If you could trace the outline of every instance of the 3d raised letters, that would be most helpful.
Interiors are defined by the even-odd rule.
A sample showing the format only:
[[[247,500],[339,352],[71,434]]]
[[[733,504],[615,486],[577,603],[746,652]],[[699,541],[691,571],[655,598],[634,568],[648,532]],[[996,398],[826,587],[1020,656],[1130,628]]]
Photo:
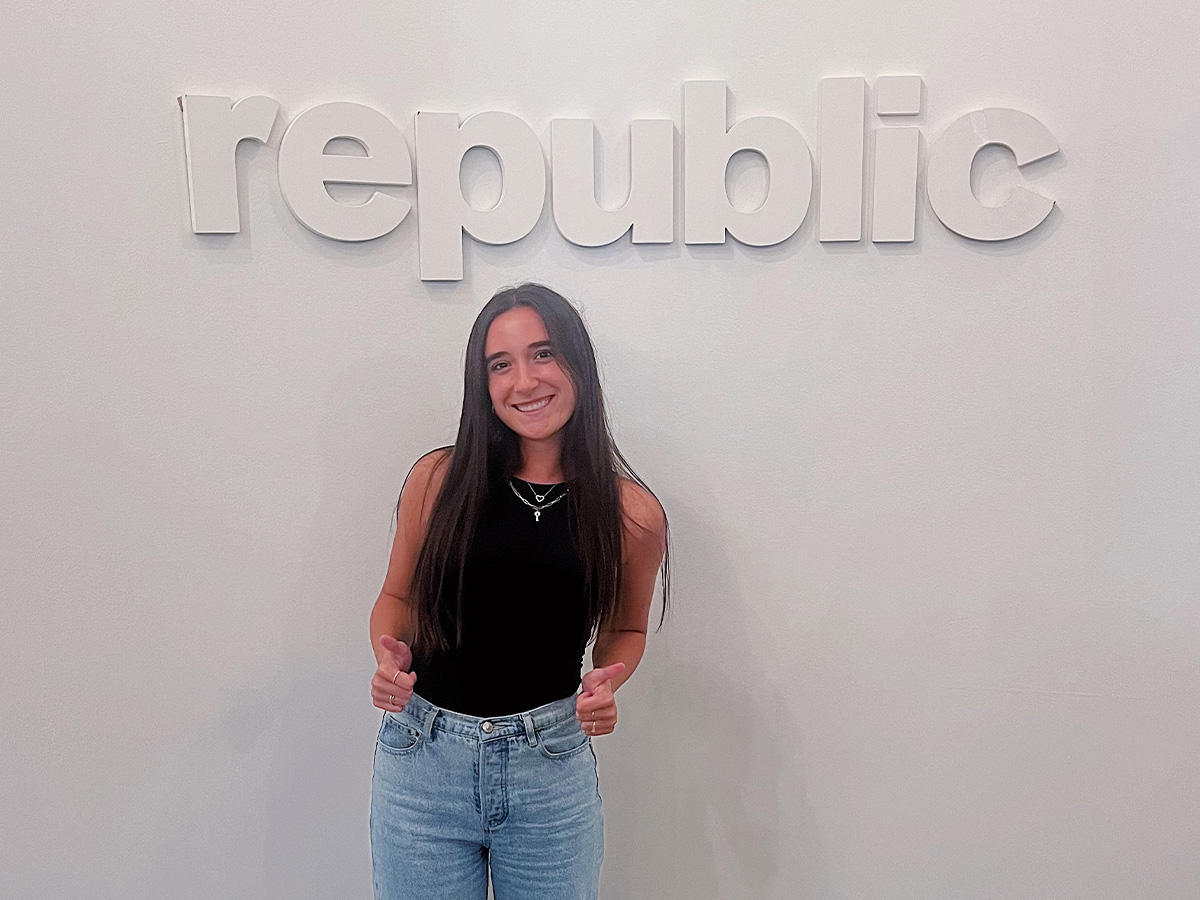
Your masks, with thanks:
[[[1055,205],[1053,200],[1021,185],[1015,186],[1004,204],[994,207],[983,206],[971,190],[971,169],[975,156],[983,147],[993,144],[1004,146],[1013,151],[1018,167],[1058,153],[1059,147],[1053,136],[1037,119],[1021,111],[1004,108],[990,108],[969,113],[954,121],[931,147],[926,174],[928,196],[934,213],[947,228],[965,237],[987,241],[1006,240],[1031,231],[1049,215]]]
[[[264,96],[247,97],[234,104],[227,96],[185,95],[180,98],[183,126],[192,229],[194,233],[236,233],[241,231],[236,178],[236,149],[240,142],[247,139],[266,144],[279,110],[278,102]]]
[[[418,112],[416,119],[418,214],[420,272],[422,280],[461,280],[463,273],[462,232],[487,244],[507,244],[521,239],[534,228],[543,211],[546,189],[545,162],[539,138],[522,119],[504,112],[481,112],[460,123],[456,113]],[[495,153],[500,162],[503,183],[500,200],[489,210],[475,210],[462,195],[460,173],[463,156],[473,147],[485,147]]]
[[[914,125],[888,126],[874,131],[874,151],[871,235],[872,242],[912,242],[915,238],[916,201],[920,143],[920,130]],[[881,76],[875,83],[876,114],[880,117],[909,117],[919,115],[921,108],[922,79],[918,76]]]
[[[769,116],[750,117],[727,127],[727,87],[724,81],[692,81],[684,83],[683,116],[684,240],[688,244],[721,244],[727,232],[741,243],[754,246],[766,246],[782,242],[796,232],[806,216],[811,198],[812,164],[807,143],[797,129],[785,120]],[[759,152],[767,161],[770,180],[767,197],[759,208],[748,213],[735,209],[728,198],[725,176],[730,157],[743,149]]]
[[[551,154],[552,208],[557,229],[569,241],[583,247],[599,247],[616,241],[632,228],[632,243],[671,243],[674,239],[674,123],[669,120],[634,120],[630,127],[630,188],[626,202],[616,210],[603,209],[597,201],[595,191],[595,126],[591,119],[554,119],[551,123]]]
[[[866,81],[860,77],[823,78],[819,87],[820,167],[820,191],[818,225],[818,237],[821,242],[860,241],[862,236],[862,214]]]
[[[563,238],[581,247],[600,247],[628,235],[633,243],[670,243],[675,240],[675,185],[681,184],[683,241],[691,245],[724,243],[727,234],[745,245],[765,246],[784,242],[800,228],[811,206],[815,171],[808,144],[798,128],[778,116],[754,116],[730,123],[725,81],[687,81],[682,90],[681,173],[675,167],[675,124],[669,119],[634,120],[629,127],[630,164],[628,197],[619,208],[604,208],[596,197],[595,126],[591,119],[551,119],[550,150],[553,221]],[[490,110],[462,120],[456,112],[416,113],[416,197],[420,279],[457,281],[463,277],[463,234],[490,245],[519,241],[535,227],[544,210],[547,186],[546,159],[539,137],[525,121],[509,113]],[[864,190],[870,184],[869,237],[873,243],[914,241],[922,133],[917,124],[892,124],[923,112],[923,83],[920,75],[885,75],[870,87],[862,76],[826,78],[818,86],[819,182],[817,237],[822,242],[863,240]],[[378,190],[362,203],[344,203],[329,195],[328,185],[406,186],[414,183],[412,158],[400,128],[383,113],[360,104],[336,101],[305,110],[288,125],[278,148],[278,178],[282,197],[298,220],[315,233],[339,241],[368,241],[384,236],[405,222],[411,202]],[[927,196],[936,218],[954,233],[979,241],[1004,241],[1032,231],[1052,212],[1054,200],[1023,185],[1015,185],[1004,204],[983,205],[971,189],[971,165],[982,147],[998,144],[1011,150],[1019,167],[1059,152],[1052,133],[1033,116],[1015,109],[989,107],[959,116],[929,146],[925,175]],[[181,99],[192,231],[198,234],[240,231],[235,151],[242,140],[269,141],[280,103],[262,95],[233,102],[225,96],[185,95]],[[492,150],[501,165],[501,196],[491,209],[475,209],[464,196],[460,180],[464,155],[476,146]],[[769,176],[765,199],[756,210],[735,209],[725,184],[731,158],[743,150],[758,153],[766,160]],[[358,143],[366,155],[334,153],[330,143],[339,137]],[[870,101],[883,126],[868,129]]]
[[[325,185],[333,183],[384,186],[404,186],[412,183],[412,165],[408,148],[398,128],[383,113],[356,103],[334,102],[313,107],[299,114],[285,131],[278,153],[278,174],[281,193],[291,212],[308,228],[323,237],[350,242],[372,240],[391,232],[404,220],[411,207],[408,201],[376,191],[362,204],[348,204],[332,199]],[[327,144],[338,138],[353,140],[365,149],[366,157],[327,153]]]

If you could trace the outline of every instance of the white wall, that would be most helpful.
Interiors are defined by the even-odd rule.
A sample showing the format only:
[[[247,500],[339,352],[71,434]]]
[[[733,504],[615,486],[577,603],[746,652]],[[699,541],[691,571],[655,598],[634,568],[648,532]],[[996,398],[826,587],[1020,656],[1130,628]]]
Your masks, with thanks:
[[[536,277],[581,303],[597,341],[621,447],[665,502],[675,534],[675,613],[620,696],[619,731],[598,742],[607,826],[603,897],[1001,900],[1195,897],[1200,890],[1197,640],[1200,636],[1200,348],[1195,18],[1188,4],[1065,3],[609,4],[189,4],[23,4],[8,10],[0,46],[5,173],[0,361],[0,615],[0,893],[9,898],[148,900],[370,897],[366,802],[377,712],[369,704],[366,616],[382,579],[394,497],[413,458],[453,436],[466,329],[496,285]],[[516,112],[547,141],[552,116],[593,116],[605,142],[604,196],[621,199],[629,119],[678,115],[684,79],[725,78],[741,115],[788,117],[815,145],[818,78],[902,72],[925,77],[927,138],[971,108],[1012,105],[1043,120],[1064,150],[1027,173],[1060,207],[1027,238],[985,246],[949,234],[922,203],[914,245],[820,245],[810,218],[781,246],[573,248],[544,220],[512,247],[468,246],[462,283],[418,281],[415,220],[370,245],[339,245],[306,232],[281,202],[274,167],[277,141],[238,152],[244,232],[223,238],[190,233],[178,93],[267,94],[281,101],[283,122],[322,100],[357,100],[385,111],[411,135],[416,110]],[[978,190],[993,202],[1020,176],[1002,153],[985,153]],[[497,189],[495,171],[471,161],[477,199]],[[751,196],[763,179],[751,168],[736,189]]]

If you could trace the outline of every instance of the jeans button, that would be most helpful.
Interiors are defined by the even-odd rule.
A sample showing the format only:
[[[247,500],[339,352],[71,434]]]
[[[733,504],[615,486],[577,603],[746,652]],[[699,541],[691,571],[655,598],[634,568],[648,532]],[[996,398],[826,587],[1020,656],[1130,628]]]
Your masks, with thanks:
[[[482,731],[489,734],[494,730],[493,722],[492,724],[490,721],[484,721],[481,726]]]

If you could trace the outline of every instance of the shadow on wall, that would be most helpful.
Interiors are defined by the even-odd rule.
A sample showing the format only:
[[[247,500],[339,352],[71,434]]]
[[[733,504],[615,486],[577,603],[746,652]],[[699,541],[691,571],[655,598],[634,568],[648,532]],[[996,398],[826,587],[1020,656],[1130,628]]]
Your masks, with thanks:
[[[799,731],[782,696],[773,662],[765,659],[755,634],[770,627],[737,592],[721,537],[683,499],[663,496],[673,526],[673,609],[662,631],[656,635],[657,605],[644,659],[623,694],[618,730],[597,744],[606,817],[606,853],[600,895],[608,900],[643,900],[647,897],[705,900],[827,895],[821,855],[801,785]]]

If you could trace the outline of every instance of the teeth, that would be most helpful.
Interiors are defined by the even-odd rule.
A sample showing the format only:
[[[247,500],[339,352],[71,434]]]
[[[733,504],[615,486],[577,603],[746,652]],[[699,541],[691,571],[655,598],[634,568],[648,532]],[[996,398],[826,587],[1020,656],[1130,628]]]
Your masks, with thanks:
[[[551,398],[547,397],[537,402],[523,405],[519,404],[514,404],[519,411],[526,412],[531,412],[542,408],[547,405]]]

